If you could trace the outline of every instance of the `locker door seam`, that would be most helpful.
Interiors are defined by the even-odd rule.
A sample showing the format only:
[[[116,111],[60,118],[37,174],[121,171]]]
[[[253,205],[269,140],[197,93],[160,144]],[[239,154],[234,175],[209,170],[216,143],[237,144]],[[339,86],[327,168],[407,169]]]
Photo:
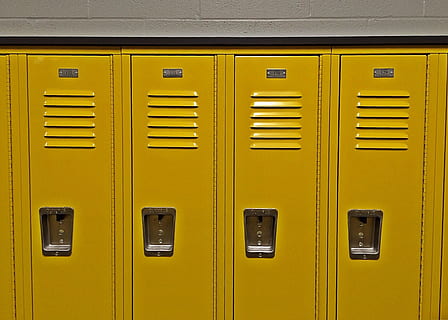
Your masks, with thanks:
[[[425,202],[427,197],[426,196],[427,170],[428,134],[429,92],[429,84],[430,60],[428,55],[425,55],[426,59],[426,68],[425,91],[425,110],[424,123],[423,154],[422,186],[421,193],[422,191],[421,218],[420,248],[420,266],[419,289],[419,302],[418,311],[419,319],[422,319],[423,299],[423,288],[422,290],[424,279],[423,280],[424,273],[424,264],[423,266],[425,251],[424,253],[425,231],[425,219],[426,215],[425,212],[426,206]]]

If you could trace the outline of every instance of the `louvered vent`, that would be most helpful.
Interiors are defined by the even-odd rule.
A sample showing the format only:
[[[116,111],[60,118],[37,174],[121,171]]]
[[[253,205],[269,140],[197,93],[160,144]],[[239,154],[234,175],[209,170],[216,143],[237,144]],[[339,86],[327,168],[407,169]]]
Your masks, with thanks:
[[[302,95],[300,92],[256,92],[251,95],[252,100],[251,109],[251,133],[250,137],[251,141],[250,145],[251,149],[301,149],[300,141],[301,137],[300,129],[302,128],[300,120],[302,117],[300,110],[302,107],[301,101]]]
[[[148,105],[148,148],[190,149],[198,149],[198,93],[194,91],[187,92],[152,92],[148,93],[149,100]]]
[[[379,91],[360,91],[358,95],[356,133],[356,149],[379,150],[408,150],[408,138],[409,100],[410,96],[409,92],[403,91],[395,91],[391,92]]]
[[[95,148],[95,104],[94,100],[95,94],[91,91],[65,91],[61,92],[51,91],[44,91],[44,125],[45,131],[44,135],[46,148]]]

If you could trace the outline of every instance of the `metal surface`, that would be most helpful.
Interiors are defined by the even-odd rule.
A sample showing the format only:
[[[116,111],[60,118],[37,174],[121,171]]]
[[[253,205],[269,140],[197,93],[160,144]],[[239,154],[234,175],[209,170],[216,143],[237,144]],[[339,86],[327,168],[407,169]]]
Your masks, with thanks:
[[[374,78],[394,78],[395,74],[395,72],[394,68],[375,68],[374,71]]]
[[[184,319],[214,319],[214,264],[215,240],[214,178],[215,130],[214,124],[215,114],[215,58],[211,56],[169,56],[157,55],[151,56],[138,55],[131,57],[132,69],[132,101],[133,205],[134,209],[133,222],[133,320],[141,320],[150,318],[161,320]],[[141,208],[149,207],[164,207],[167,203],[176,209],[175,232],[175,253],[170,257],[147,258],[143,253],[145,249]],[[164,78],[162,70],[167,66],[174,66],[183,69],[183,77],[178,79]],[[148,311],[148,301],[157,301],[157,306]]]
[[[112,114],[114,105],[111,85],[112,67],[110,56],[56,55],[29,55],[26,60],[28,72],[27,82],[29,106],[23,105],[23,115],[29,115],[29,149],[23,145],[22,152],[29,152],[30,162],[30,182],[31,242],[32,248],[31,257],[33,318],[53,320],[62,316],[67,320],[94,319],[111,319],[114,301],[114,243],[113,230],[115,213],[113,209],[113,145]],[[41,222],[39,210],[50,204],[59,207],[66,206],[75,208],[76,214],[73,232],[74,246],[71,256],[52,258],[42,255]],[[60,78],[58,71],[63,66],[71,66],[79,70],[80,78]],[[44,220],[48,227],[58,223],[57,214],[47,216]],[[85,117],[78,112],[94,113],[95,117]],[[47,243],[50,249],[53,244],[50,236]],[[101,297],[102,308],[98,308],[98,297]]]
[[[62,68],[58,69],[59,78],[78,78],[79,76],[79,70],[77,69],[73,69]]]
[[[381,233],[381,229],[383,216],[383,212],[380,210],[375,210],[358,209],[348,211],[349,244],[350,252],[350,259],[374,260],[379,259],[380,255]]]
[[[252,208],[244,210],[246,256],[250,258],[273,258],[275,254],[276,230],[278,213],[276,209],[256,209]]]
[[[43,256],[70,256],[72,252],[72,242],[73,228],[74,212],[73,208],[65,207],[45,207],[39,209],[41,225],[42,249]]]
[[[318,114],[319,56],[236,56],[235,61],[235,119],[234,226],[235,237],[234,248],[234,319],[257,319],[261,320],[276,319],[290,320],[297,319],[315,319],[316,271],[316,205]],[[243,213],[245,208],[275,208],[281,216],[278,220],[275,247],[275,257],[267,259],[248,258],[246,254],[246,218]],[[279,80],[266,78],[266,70],[274,66],[281,66],[288,70],[288,78]],[[263,217],[263,223],[274,224],[273,218]],[[263,301],[270,301],[265,307],[248,307],[258,305]]]
[[[13,259],[14,255],[13,242],[13,219],[11,202],[12,198],[11,161],[10,147],[11,136],[10,117],[11,113],[9,79],[9,57],[5,55],[0,55],[0,182],[0,260],[0,319],[11,320],[15,320],[15,294],[14,263]]]
[[[174,249],[175,219],[176,209],[174,208],[157,207],[157,208],[147,207],[142,209],[142,210],[144,245],[144,252],[146,256],[172,256]]]
[[[365,320],[390,319],[419,319],[419,310],[421,286],[422,204],[422,182],[424,178],[425,128],[427,57],[423,55],[347,55],[341,57],[339,120],[338,218],[337,305],[338,319],[357,319],[361,313]],[[377,260],[360,261],[352,259],[349,254],[349,211],[354,208],[380,208],[386,215],[381,225],[381,257]],[[395,78],[374,78],[371,71],[381,64],[395,69]],[[377,221],[373,220],[371,227],[375,231]]]
[[[287,75],[287,70],[285,69],[267,69],[266,72],[266,78],[278,78],[285,79]]]
[[[163,78],[182,78],[183,76],[183,69],[163,69]]]
[[[381,45],[385,46],[410,45],[444,45],[448,44],[448,37],[444,35],[384,36],[327,36],[283,37],[279,36],[275,37],[244,37],[240,36],[234,37],[217,36],[177,37],[143,37],[135,36],[121,37],[113,35],[104,37],[94,36],[0,36],[0,45],[46,45],[53,46],[57,45],[64,46],[70,45],[103,46],[180,46],[184,47],[199,46],[261,46],[265,48],[269,46],[281,46],[326,45],[356,46],[365,45]]]

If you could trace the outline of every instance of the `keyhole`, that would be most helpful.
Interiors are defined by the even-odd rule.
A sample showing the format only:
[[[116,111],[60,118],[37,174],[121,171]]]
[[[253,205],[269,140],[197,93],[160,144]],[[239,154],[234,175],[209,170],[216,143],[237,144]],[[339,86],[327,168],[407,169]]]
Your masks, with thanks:
[[[367,224],[367,217],[359,217],[359,221],[364,224]]]

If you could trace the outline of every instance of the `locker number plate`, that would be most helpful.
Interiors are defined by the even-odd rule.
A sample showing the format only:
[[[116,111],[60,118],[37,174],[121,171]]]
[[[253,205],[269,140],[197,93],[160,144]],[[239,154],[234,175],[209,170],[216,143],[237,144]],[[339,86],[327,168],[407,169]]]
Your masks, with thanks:
[[[286,69],[267,69],[266,73],[266,77],[269,78],[286,78]]]
[[[394,78],[394,68],[375,68],[374,71],[374,78]]]
[[[62,68],[58,70],[59,77],[62,78],[78,78],[79,74],[79,70],[77,69],[72,69]]]
[[[163,78],[182,78],[183,76],[183,69],[163,69]]]

